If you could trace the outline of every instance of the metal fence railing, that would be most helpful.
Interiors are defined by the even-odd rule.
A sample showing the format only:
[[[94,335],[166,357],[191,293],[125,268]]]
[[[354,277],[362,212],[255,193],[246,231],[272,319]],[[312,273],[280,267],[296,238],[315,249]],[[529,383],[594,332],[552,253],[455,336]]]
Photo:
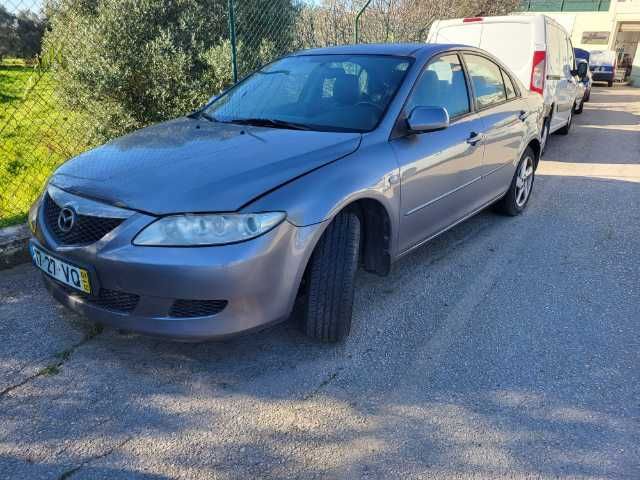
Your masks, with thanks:
[[[179,116],[203,104],[212,95],[278,56],[304,48],[350,43],[354,41],[356,17],[358,13],[358,42],[425,41],[430,24],[435,18],[509,12],[515,9],[518,0],[180,0],[0,0],[0,226],[23,221],[29,206],[40,192],[46,179],[57,166],[74,155],[116,136],[152,123]]]

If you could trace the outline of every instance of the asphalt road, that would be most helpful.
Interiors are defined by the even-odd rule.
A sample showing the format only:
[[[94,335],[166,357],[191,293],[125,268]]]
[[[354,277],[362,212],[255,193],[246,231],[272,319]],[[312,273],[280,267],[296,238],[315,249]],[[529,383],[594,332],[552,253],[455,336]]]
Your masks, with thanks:
[[[596,89],[568,137],[553,136],[526,213],[514,219],[484,212],[399,262],[388,279],[359,273],[353,335],[343,344],[326,346],[308,341],[289,324],[226,343],[178,344],[95,328],[51,302],[32,266],[26,265],[0,273],[0,478],[23,479],[239,479],[258,478],[601,479],[639,479],[640,470],[640,89]]]

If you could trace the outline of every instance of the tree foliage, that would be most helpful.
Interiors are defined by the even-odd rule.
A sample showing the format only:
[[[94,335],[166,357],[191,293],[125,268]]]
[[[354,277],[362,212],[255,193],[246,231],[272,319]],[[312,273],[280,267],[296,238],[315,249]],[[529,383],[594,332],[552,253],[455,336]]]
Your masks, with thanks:
[[[360,22],[360,34],[359,41],[364,43],[379,42],[422,42],[426,40],[429,28],[435,19],[440,19],[507,14],[516,10],[519,0],[373,0],[362,16]],[[301,13],[296,26],[296,37],[300,48],[335,45],[353,42],[355,19],[358,11],[364,4],[364,0],[322,0],[308,3]]]
[[[201,105],[211,96],[230,84],[232,79],[231,58],[226,0],[61,0],[47,4],[51,12],[50,29],[45,38],[45,49],[54,52],[52,69],[63,101],[70,107],[90,114],[95,127],[92,133],[97,141],[115,136],[150,123],[182,115]],[[249,63],[258,58],[261,64],[291,49],[291,34],[297,10],[290,0],[244,0],[242,14],[237,16],[239,70],[250,71]],[[255,18],[278,25],[278,29],[261,29],[242,22],[256,22]],[[278,8],[263,8],[275,2]]]

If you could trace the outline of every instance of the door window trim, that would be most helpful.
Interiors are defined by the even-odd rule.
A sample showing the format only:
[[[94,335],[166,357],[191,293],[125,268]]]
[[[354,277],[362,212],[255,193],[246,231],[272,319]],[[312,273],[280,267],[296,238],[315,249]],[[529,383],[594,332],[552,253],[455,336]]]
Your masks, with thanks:
[[[489,109],[504,105],[510,102],[521,99],[521,91],[512,77],[509,72],[507,72],[505,67],[498,63],[493,59],[479,52],[466,50],[468,51],[460,51],[463,63],[463,67],[467,73],[468,84],[469,84],[473,93],[473,104],[474,102],[476,112],[483,112]],[[483,107],[481,107],[477,104],[475,90],[469,74],[468,73],[468,67],[464,57],[467,55],[473,56],[473,55],[481,57],[497,66],[501,73],[501,79],[503,74],[507,74],[514,88],[516,95],[512,98],[508,100],[506,93],[506,87],[503,80],[503,86],[506,100]]]
[[[401,122],[407,118],[405,114],[407,105],[415,90],[429,66],[434,62],[444,56],[456,56],[461,67],[464,75],[466,86],[468,99],[469,111],[450,118],[450,124],[453,124],[477,112],[466,68],[462,58],[460,50],[447,50],[436,53],[427,60],[413,84],[403,103],[402,107],[394,123],[394,127],[392,128],[389,140],[393,140],[404,136],[399,133],[399,129],[403,128]]]

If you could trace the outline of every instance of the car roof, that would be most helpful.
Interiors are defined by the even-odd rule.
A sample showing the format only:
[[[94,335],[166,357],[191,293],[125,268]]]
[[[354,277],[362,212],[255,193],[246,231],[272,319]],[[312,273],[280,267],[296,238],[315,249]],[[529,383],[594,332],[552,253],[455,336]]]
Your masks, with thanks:
[[[300,51],[292,55],[326,55],[333,54],[356,55],[358,54],[402,56],[415,57],[422,55],[435,53],[453,48],[463,48],[463,45],[451,44],[407,43],[383,43],[379,44],[358,44],[309,49]]]

